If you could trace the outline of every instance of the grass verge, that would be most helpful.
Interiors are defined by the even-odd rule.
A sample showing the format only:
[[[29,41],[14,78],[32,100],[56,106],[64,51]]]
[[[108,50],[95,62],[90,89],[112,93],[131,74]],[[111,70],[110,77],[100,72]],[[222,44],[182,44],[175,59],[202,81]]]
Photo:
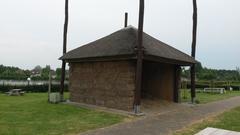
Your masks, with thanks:
[[[233,97],[238,96],[240,96],[240,91],[228,91],[224,94],[220,94],[208,93],[196,93],[196,99],[200,102],[198,103],[203,104],[215,101],[222,100]],[[182,90],[181,94],[182,102],[190,102],[191,98],[191,96],[189,90]]]
[[[187,127],[181,131],[176,132],[174,135],[193,135],[202,130],[208,127],[218,128],[223,129],[234,131],[236,131],[240,132],[240,107],[233,109],[217,116],[215,117],[210,118],[206,119],[199,123],[194,124],[188,127]]]
[[[40,94],[35,93],[29,94],[28,93],[24,96],[7,96],[0,93],[0,134],[3,135],[56,135],[63,135],[74,134],[98,128],[104,127],[118,123],[123,121],[126,117],[118,115],[102,112],[81,108],[60,104],[51,104],[47,103],[47,94]]]

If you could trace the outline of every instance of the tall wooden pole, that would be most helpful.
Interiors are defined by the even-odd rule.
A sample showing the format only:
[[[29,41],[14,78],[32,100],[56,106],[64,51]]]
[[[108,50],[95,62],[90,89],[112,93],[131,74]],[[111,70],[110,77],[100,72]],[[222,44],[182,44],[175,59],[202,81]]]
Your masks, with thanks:
[[[52,82],[52,78],[51,67],[49,73],[49,78],[48,91],[48,102],[50,102],[50,98],[51,90]]]
[[[64,25],[63,40],[63,55],[66,54],[67,46],[67,39],[68,23],[68,6],[69,2],[68,1],[70,0],[65,0],[65,21]],[[61,77],[61,82],[60,91],[61,99],[63,102],[64,98],[64,89],[65,73],[66,69],[64,68],[66,68],[66,64],[65,60],[62,60],[62,64]]]
[[[197,1],[195,0],[193,0],[193,26],[192,41],[192,55],[191,53],[192,57],[194,57],[195,59],[196,53],[196,49],[197,33],[197,18],[198,20],[197,13]],[[194,100],[196,96],[195,85],[195,65],[194,63],[191,67],[191,98],[193,104],[194,102]]]
[[[137,51],[137,62],[136,79],[136,87],[135,96],[134,109],[135,113],[140,113],[141,96],[142,82],[142,76],[143,60],[143,46],[142,48],[143,40],[143,31],[144,15],[144,0],[140,0],[139,12],[139,16],[138,33],[138,37],[137,44],[138,42]]]
[[[125,16],[124,27],[127,27],[128,25],[128,13],[126,11]]]

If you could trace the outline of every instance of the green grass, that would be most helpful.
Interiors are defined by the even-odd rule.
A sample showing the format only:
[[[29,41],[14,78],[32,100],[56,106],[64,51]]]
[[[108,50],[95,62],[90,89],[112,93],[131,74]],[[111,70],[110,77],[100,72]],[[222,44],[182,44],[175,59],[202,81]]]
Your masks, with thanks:
[[[0,135],[20,135],[18,134],[25,135],[63,135],[74,134],[82,132],[89,130],[103,127],[118,123],[124,121],[125,117],[118,115],[106,113],[98,111],[91,110],[60,104],[51,104],[47,103],[47,94],[28,94],[28,92],[25,96],[17,97],[0,94]]]
[[[236,131],[240,132],[240,107],[233,109],[230,111],[224,113],[220,115],[213,118],[211,118],[204,120],[200,123],[195,124],[190,126],[183,130],[176,133],[175,135],[191,135],[195,134],[200,131],[208,127],[218,128],[223,129],[234,131]]]
[[[223,94],[202,93],[196,93],[196,99],[201,103],[199,104],[203,104],[211,102],[225,99],[230,98],[236,96],[240,96],[240,91],[227,91],[227,93]],[[191,98],[190,94],[187,90],[183,90],[181,93],[182,102],[190,102]],[[183,97],[186,96],[186,98]]]

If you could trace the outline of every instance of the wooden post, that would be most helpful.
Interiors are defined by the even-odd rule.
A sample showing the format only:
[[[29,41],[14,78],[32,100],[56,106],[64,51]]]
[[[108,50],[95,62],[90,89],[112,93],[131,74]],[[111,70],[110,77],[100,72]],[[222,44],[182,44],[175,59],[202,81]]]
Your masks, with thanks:
[[[48,102],[50,102],[50,96],[51,92],[52,78],[52,74],[50,69],[49,75],[49,79],[48,92]]]
[[[144,0],[140,0],[139,15],[138,37],[137,44],[138,42],[137,51],[137,58],[136,81],[135,99],[134,102],[134,110],[136,114],[140,113],[141,96],[142,82],[142,76],[143,60],[143,49],[142,45],[143,39],[143,31],[144,15]]]
[[[174,102],[178,103],[180,101],[179,94],[180,96],[179,92],[180,94],[179,88],[180,90],[180,81],[181,67],[177,65],[175,67],[175,72],[174,76],[175,80],[174,78],[175,82],[174,85],[175,83],[174,90],[174,96],[173,94],[174,98]]]
[[[129,13],[125,12],[125,18],[124,27],[127,27],[128,25],[128,14]]]
[[[193,0],[193,25],[192,40],[192,57],[195,58],[196,52],[196,48],[197,32],[197,1],[195,0]],[[196,96],[195,80],[196,72],[195,74],[196,70],[195,72],[196,68],[195,70],[195,65],[194,63],[191,67],[191,100],[193,104]]]
[[[68,2],[69,4],[68,0],[65,0],[65,21],[64,25],[63,40],[63,55],[66,54],[67,43],[67,39],[68,23]],[[61,77],[61,82],[60,91],[61,101],[65,100],[64,99],[64,88],[65,74],[66,70],[65,67],[66,69],[66,64],[65,60],[62,60],[62,64]]]

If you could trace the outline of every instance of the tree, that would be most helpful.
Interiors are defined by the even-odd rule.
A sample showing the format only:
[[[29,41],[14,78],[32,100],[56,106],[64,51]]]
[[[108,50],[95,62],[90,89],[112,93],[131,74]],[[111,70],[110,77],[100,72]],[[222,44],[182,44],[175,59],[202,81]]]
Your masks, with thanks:
[[[201,72],[203,68],[201,63],[199,61],[195,66],[196,72],[199,73]]]
[[[15,67],[6,66],[0,65],[0,78],[3,79],[10,79],[19,80],[23,80],[27,79],[28,75],[25,71],[19,68]]]
[[[236,67],[236,70],[239,74],[240,76],[240,68],[238,67]]]
[[[51,70],[50,65],[46,65],[46,67],[42,69],[41,74],[42,79],[46,80],[47,79],[49,78],[49,73]]]
[[[203,79],[206,80],[214,80],[218,77],[217,76],[213,71],[208,71],[210,72],[203,73]]]
[[[237,80],[240,81],[240,68],[238,67],[236,67],[236,72],[237,70],[238,74]]]
[[[189,70],[183,67],[182,69],[181,76],[184,78],[188,79],[190,76]]]
[[[60,80],[61,79],[61,75],[62,69],[61,68],[57,68],[56,71],[56,79]]]
[[[24,70],[24,74],[28,77],[32,76],[31,75],[31,71],[29,70]]]
[[[42,68],[40,65],[37,65],[36,68],[35,66],[33,70],[41,72]]]

